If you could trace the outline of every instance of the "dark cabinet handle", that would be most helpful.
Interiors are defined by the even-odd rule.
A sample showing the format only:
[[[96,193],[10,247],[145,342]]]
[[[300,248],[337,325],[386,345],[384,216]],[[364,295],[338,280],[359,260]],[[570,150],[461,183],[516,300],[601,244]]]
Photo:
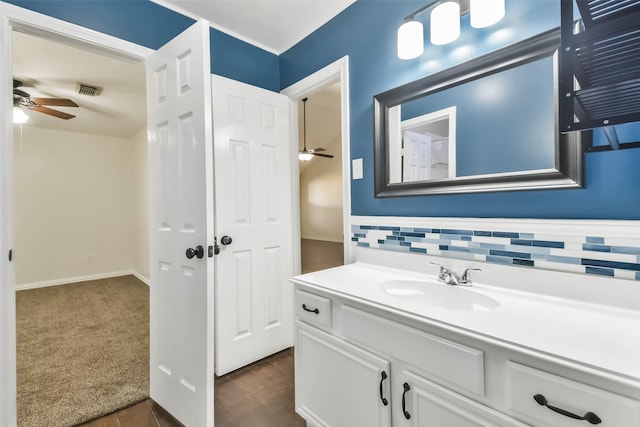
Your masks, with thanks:
[[[319,310],[318,308],[312,309],[308,308],[303,302],[302,307],[305,311],[315,313],[316,315],[319,314]]]
[[[587,421],[592,424],[599,424],[603,421],[593,412],[588,412],[583,416],[578,415],[563,409],[548,404],[547,400],[544,396],[540,394],[536,394],[533,398],[539,405],[544,406],[553,411],[557,413],[573,419],[579,420],[583,420]]]
[[[387,373],[384,371],[381,372],[381,377],[379,385],[379,390],[380,398],[384,406],[388,406],[388,400],[384,397],[383,396],[383,383],[388,377]]]
[[[406,382],[402,385],[404,390],[402,396],[402,411],[404,416],[408,421],[411,417],[411,415],[406,409],[406,393],[411,390],[411,389],[410,385]]]

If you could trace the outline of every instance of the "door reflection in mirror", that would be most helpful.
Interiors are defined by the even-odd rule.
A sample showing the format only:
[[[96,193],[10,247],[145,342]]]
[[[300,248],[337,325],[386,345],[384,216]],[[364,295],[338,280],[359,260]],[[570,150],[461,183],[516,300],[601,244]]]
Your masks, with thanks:
[[[389,109],[389,117],[394,117],[392,122],[400,125],[390,126],[389,142],[390,168],[390,183],[411,182],[454,178],[456,174],[456,107],[454,106],[430,113],[408,119],[402,120],[401,104]]]

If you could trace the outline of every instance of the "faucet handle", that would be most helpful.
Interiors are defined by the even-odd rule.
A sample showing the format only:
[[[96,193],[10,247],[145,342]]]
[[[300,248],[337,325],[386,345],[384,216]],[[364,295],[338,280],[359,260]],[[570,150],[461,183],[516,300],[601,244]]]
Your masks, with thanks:
[[[431,263],[440,267],[438,278],[438,280],[444,283],[451,285],[460,285],[460,279],[455,272],[439,264],[431,262]]]
[[[472,283],[470,277],[470,271],[483,271],[479,268],[468,268],[466,269],[465,269],[460,279],[460,281],[461,283],[470,284]]]
[[[449,270],[445,267],[437,263],[433,262],[429,262],[430,264],[438,266],[440,268],[439,273],[439,278],[442,279],[448,271]]]

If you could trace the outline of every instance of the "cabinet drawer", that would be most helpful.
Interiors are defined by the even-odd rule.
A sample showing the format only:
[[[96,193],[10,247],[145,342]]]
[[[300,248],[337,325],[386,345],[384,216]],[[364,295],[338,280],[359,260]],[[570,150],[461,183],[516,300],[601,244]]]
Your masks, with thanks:
[[[440,337],[426,333],[369,313],[344,305],[342,309],[342,332],[344,336],[355,342],[361,343],[384,352],[409,364],[416,368],[441,384],[460,388],[480,397],[484,396],[484,355],[482,351],[468,347]]]
[[[640,425],[640,402],[635,400],[552,374],[508,361],[508,375],[510,388],[509,395],[510,399],[509,407],[518,417],[536,426],[570,427],[580,425],[586,425],[596,424],[602,427],[634,427]],[[596,418],[591,421],[580,421],[553,411],[543,405],[545,401],[548,405],[582,417],[590,412],[599,418],[602,422],[598,423]]]
[[[331,328],[331,299],[298,289],[295,292],[295,313],[300,319],[315,325],[327,328]]]

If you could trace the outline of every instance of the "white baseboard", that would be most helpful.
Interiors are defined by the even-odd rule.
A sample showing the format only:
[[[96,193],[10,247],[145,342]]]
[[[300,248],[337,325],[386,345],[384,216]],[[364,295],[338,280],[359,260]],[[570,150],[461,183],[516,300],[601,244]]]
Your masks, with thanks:
[[[46,281],[36,282],[21,284],[15,286],[16,291],[46,287],[52,286],[56,286],[75,283],[94,280],[118,277],[128,275],[133,275],[144,283],[148,285],[150,284],[149,280],[137,272],[131,270],[126,271],[119,271],[83,276],[78,276],[69,278],[57,279]]]
[[[134,275],[136,278],[148,286],[150,286],[150,279],[144,276],[140,273],[132,270],[130,274]]]
[[[328,242],[335,243],[343,243],[343,240],[327,238],[325,237],[310,237],[304,236],[300,238],[303,240],[311,240]]]

